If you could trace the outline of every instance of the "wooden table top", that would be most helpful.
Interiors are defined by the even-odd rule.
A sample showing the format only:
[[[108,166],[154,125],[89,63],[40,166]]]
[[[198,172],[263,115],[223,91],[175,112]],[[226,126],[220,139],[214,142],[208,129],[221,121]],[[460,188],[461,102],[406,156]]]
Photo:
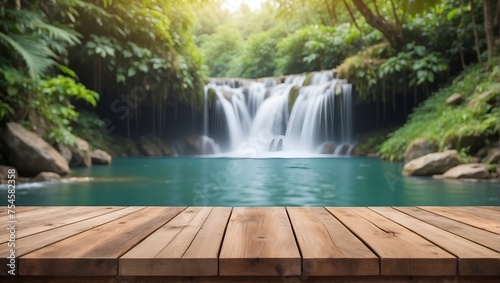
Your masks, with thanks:
[[[16,219],[16,249],[18,276],[182,276],[186,277],[205,276],[376,276],[500,276],[500,207],[360,207],[348,208],[326,207],[93,207],[17,207],[15,211]],[[10,249],[8,245],[9,234],[6,207],[0,209],[0,239],[0,262],[3,276],[9,276],[6,266]]]

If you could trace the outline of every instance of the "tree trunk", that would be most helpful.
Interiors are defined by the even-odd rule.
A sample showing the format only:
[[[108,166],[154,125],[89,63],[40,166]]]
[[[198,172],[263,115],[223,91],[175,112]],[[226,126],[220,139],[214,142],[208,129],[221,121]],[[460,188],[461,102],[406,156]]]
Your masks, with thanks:
[[[495,55],[495,43],[493,25],[493,18],[492,16],[493,4],[491,0],[483,0],[484,18],[484,22],[486,38],[487,45],[488,59],[489,60],[491,60]]]
[[[401,50],[404,46],[404,42],[403,37],[401,33],[397,31],[401,29],[396,28],[387,21],[382,17],[375,15],[367,6],[362,0],[353,0],[352,2],[363,16],[368,24],[374,28],[380,31],[392,47],[397,51]]]
[[[361,35],[363,32],[357,22],[353,12],[352,11],[349,5],[346,0],[343,0],[344,3],[346,7],[351,18],[351,19],[356,27],[360,32]]]
[[[478,60],[481,65],[483,64],[481,56],[481,54],[479,46],[479,38],[477,29],[476,25],[476,21],[474,11],[474,0],[470,0],[471,16],[473,24],[473,29],[475,41],[476,53]]]

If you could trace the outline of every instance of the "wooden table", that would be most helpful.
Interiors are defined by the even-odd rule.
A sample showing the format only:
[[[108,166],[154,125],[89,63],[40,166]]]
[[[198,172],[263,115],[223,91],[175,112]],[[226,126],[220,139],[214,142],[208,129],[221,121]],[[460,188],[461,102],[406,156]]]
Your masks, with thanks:
[[[9,235],[6,207],[0,210],[0,242],[0,264],[2,271],[1,282],[30,282],[42,279],[46,282],[337,282],[500,282],[500,207],[362,207],[348,208],[326,207],[238,207],[234,208],[222,207],[17,207],[15,211],[16,231],[16,276],[8,275]]]

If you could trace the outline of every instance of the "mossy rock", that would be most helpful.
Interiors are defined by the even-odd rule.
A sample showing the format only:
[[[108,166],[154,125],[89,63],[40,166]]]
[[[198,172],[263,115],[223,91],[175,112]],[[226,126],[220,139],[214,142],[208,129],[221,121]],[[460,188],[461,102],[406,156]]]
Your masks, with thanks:
[[[122,148],[124,149],[124,153],[128,156],[138,156],[141,155],[136,143],[131,139],[127,138],[126,138],[123,141],[122,140],[123,144]]]
[[[141,136],[139,139],[139,146],[143,154],[147,156],[160,156],[162,155],[162,151],[158,146],[154,140],[149,136]]]
[[[288,109],[289,113],[291,113],[293,106],[299,94],[299,91],[301,87],[297,86],[293,86],[290,91],[289,93],[288,100]]]
[[[209,88],[207,91],[207,103],[208,107],[212,107],[214,105],[218,98],[216,92],[217,91],[213,88]]]
[[[314,73],[310,72],[312,73],[306,73],[306,78],[303,83],[303,86],[306,86],[311,85],[312,80]]]
[[[173,152],[170,145],[167,142],[157,136],[153,138],[153,140],[157,146],[161,151],[163,156],[169,156],[173,155]]]

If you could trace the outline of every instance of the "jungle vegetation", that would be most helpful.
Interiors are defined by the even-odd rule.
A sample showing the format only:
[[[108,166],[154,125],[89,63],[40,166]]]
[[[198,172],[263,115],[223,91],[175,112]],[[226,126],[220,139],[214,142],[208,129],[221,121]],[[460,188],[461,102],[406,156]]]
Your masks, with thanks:
[[[128,1],[106,0],[0,0],[0,121],[20,121],[53,142],[73,143],[75,129],[113,132],[115,128],[128,137],[139,137],[145,127],[156,135],[165,135],[165,124],[177,114],[178,108],[188,109],[193,116],[202,109],[203,85],[209,77],[240,77],[255,78],[308,72],[336,68],[339,75],[353,84],[359,100],[376,109],[376,119],[388,119],[392,113],[403,112],[407,115],[423,100],[428,99],[411,117],[409,124],[436,118],[424,113],[445,111],[431,106],[442,100],[449,91],[438,91],[444,86],[453,84],[453,78],[465,70],[464,78],[469,78],[470,85],[463,87],[469,100],[483,92],[476,87],[493,87],[493,79],[499,68],[495,67],[500,16],[500,5],[494,0],[431,0],[419,1],[397,0],[273,0],[263,1],[261,9],[253,11],[243,3],[237,12],[221,8],[224,0],[142,0]],[[456,135],[498,131],[497,107],[493,106],[480,113],[448,113],[447,123],[460,116],[463,121],[475,121],[473,128],[462,129],[448,128]],[[396,160],[401,158],[401,151],[416,134],[439,136],[442,132],[422,133],[423,127],[412,126],[411,130],[398,130],[382,148],[383,157]],[[477,81],[469,77],[473,73],[486,80]]]

